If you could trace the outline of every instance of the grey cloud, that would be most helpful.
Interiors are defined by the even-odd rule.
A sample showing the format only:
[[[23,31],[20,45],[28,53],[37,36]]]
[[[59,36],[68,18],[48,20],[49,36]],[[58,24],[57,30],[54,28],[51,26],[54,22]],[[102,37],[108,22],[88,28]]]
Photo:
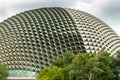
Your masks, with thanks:
[[[66,0],[48,0],[40,1],[38,0],[38,1],[30,3],[26,3],[14,5],[12,6],[16,8],[26,9],[30,9],[44,7],[71,7],[75,5],[79,0],[68,0],[70,1]]]
[[[0,9],[0,20],[4,18],[4,16],[5,18],[7,14],[5,9]]]
[[[91,3],[95,1],[93,0],[81,0],[81,1],[87,3]]]
[[[6,12],[4,9],[0,9],[0,16],[5,16]]]
[[[36,9],[36,8],[45,7],[70,7],[74,6],[78,1],[79,3],[79,0],[41,0],[29,1],[29,0],[22,3],[20,3],[12,4],[7,6],[7,9],[5,9],[2,11],[0,11],[0,17],[2,14],[3,18],[1,19],[6,19],[4,18],[9,17],[18,13],[23,12],[27,10]],[[7,11],[7,15],[5,17],[4,13],[6,13]]]
[[[120,20],[120,1],[118,0],[114,1],[116,0],[112,1],[111,2],[108,6],[103,9],[103,13],[104,12],[103,16],[105,16],[112,20]]]

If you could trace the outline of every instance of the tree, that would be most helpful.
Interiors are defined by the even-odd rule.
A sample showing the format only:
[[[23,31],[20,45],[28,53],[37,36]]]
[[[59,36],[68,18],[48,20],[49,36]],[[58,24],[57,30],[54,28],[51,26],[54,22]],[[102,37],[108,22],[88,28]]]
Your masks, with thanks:
[[[120,68],[120,66],[117,65],[119,63],[120,65],[120,62],[118,62],[117,58],[111,57],[108,55],[110,54],[104,51],[99,51],[101,52],[97,52],[99,53],[95,55],[96,54],[92,54],[84,53],[85,54],[80,53],[76,56],[75,57],[72,62],[69,66],[69,76],[70,78],[68,79],[73,80],[119,80],[119,78],[118,73],[115,72],[118,72],[117,66],[118,67]],[[116,62],[117,64],[115,64]]]
[[[109,53],[108,53],[103,50],[102,50],[96,54],[84,53],[79,53],[76,55],[75,55],[71,52],[67,52],[63,57],[58,59],[54,61],[52,66],[49,68],[41,70],[37,78],[37,80],[120,80],[119,74],[120,68],[120,55],[116,56],[116,58],[112,57],[110,57]]]
[[[66,52],[62,58],[58,58],[57,60],[53,61],[53,66],[58,66],[62,68],[64,68],[70,64],[71,64],[72,61],[75,55],[74,56],[73,52],[69,51],[67,52]]]
[[[68,77],[69,79],[68,74],[68,70],[65,68],[70,64],[71,64],[73,57],[74,59],[74,54],[73,53],[69,51],[70,52],[66,52],[62,58],[58,58],[57,60],[53,61],[53,65],[49,68],[46,68],[40,71],[37,77],[37,80],[69,80]]]
[[[7,80],[8,74],[6,67],[0,63],[0,80]]]
[[[120,51],[117,51],[116,55],[115,53],[115,59],[114,57],[110,57],[112,58],[112,62],[110,66],[112,69],[115,75],[114,76],[115,80],[120,80]]]
[[[67,52],[66,52],[62,58],[59,58],[53,62],[53,66],[57,66],[61,68],[63,68],[64,76],[64,80],[69,80],[69,73],[68,75],[69,71],[68,67],[72,62],[72,61],[75,56],[73,53],[74,52],[69,51]]]
[[[68,79],[73,80],[97,80],[99,79],[95,79],[97,75],[98,75],[102,74],[103,70],[97,66],[100,64],[97,59],[95,55],[91,54],[93,55],[87,54],[89,53],[85,53],[83,54],[79,53],[73,60],[71,65],[69,66],[70,70],[69,75],[70,78]]]
[[[64,80],[64,76],[63,69],[59,67],[55,66],[53,66],[49,68],[46,68],[40,71],[38,77],[37,75],[37,80]]]
[[[114,77],[115,75],[111,67],[111,65],[113,62],[113,57],[110,57],[109,53],[105,52],[103,54],[98,57],[98,62],[99,62],[101,63],[97,66],[103,70],[102,74],[101,74],[96,77],[100,78],[97,80],[114,80]]]

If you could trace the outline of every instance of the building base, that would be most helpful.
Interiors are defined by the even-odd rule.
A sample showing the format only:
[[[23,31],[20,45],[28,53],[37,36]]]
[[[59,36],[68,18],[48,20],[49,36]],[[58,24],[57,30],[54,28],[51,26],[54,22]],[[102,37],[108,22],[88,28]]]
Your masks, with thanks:
[[[36,80],[36,78],[34,77],[8,77],[8,80]]]

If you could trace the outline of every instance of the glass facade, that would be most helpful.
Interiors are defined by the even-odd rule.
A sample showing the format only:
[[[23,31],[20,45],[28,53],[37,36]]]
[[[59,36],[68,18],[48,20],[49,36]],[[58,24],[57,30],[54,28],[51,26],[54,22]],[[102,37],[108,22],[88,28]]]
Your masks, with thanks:
[[[12,77],[34,77],[38,74],[36,72],[24,70],[9,70],[9,76]]]

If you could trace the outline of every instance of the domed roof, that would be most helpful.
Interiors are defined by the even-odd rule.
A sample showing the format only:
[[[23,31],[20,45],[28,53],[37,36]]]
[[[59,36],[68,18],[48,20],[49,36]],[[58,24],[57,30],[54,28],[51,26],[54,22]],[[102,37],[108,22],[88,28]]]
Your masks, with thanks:
[[[81,52],[85,52],[96,53],[102,49],[103,47],[107,51],[113,54],[118,50],[120,49],[120,39],[112,29],[107,25],[101,21],[97,18],[91,15],[81,11],[67,8],[39,8],[41,9],[36,9],[24,12],[11,17],[4,21],[0,23],[0,61],[7,66],[10,72],[10,76],[35,76],[37,72],[45,67],[46,67],[50,66],[52,61],[57,58],[61,56],[67,51],[73,51],[74,53]]]

